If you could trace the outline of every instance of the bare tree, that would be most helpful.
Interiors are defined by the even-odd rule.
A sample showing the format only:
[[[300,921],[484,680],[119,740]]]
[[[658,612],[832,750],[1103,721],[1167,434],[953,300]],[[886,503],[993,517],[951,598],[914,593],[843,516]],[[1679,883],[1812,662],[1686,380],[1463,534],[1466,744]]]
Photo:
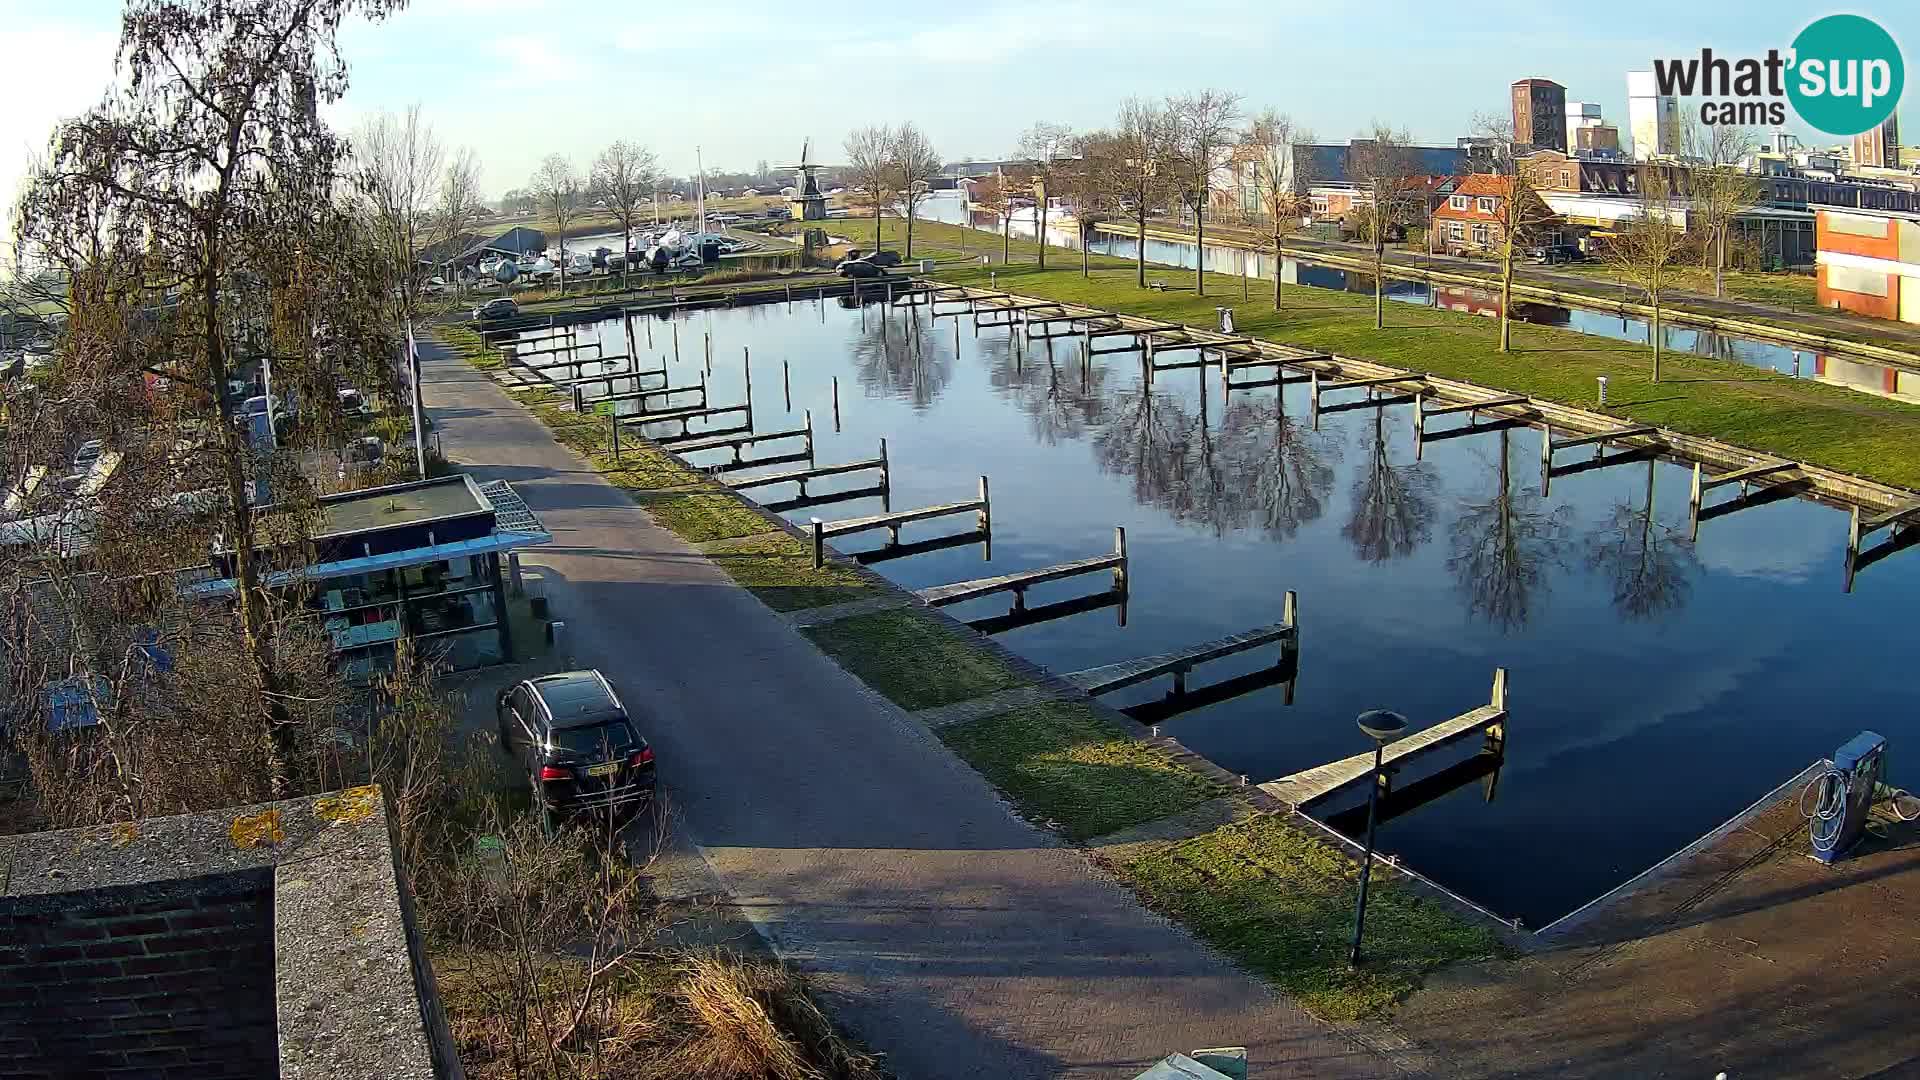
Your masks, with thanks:
[[[891,186],[894,170],[892,160],[894,137],[892,130],[884,125],[871,125],[853,130],[842,144],[848,160],[845,176],[856,186],[865,189],[872,204],[874,219],[874,249],[880,250],[882,214],[893,193]]]
[[[456,246],[474,231],[487,212],[480,186],[480,168],[477,153],[471,147],[462,147],[454,155],[444,173],[437,205],[434,212],[435,230],[445,243]]]
[[[1145,288],[1145,266],[1146,224],[1157,204],[1174,192],[1173,140],[1176,126],[1169,110],[1161,104],[1130,98],[1121,108],[1109,148],[1111,160],[1100,163],[1101,174],[1111,186],[1113,202],[1127,211],[1136,224],[1136,286]]]
[[[1508,631],[1522,629],[1546,598],[1552,584],[1548,572],[1562,566],[1570,507],[1548,507],[1538,493],[1516,489],[1512,476],[1510,431],[1501,430],[1498,437],[1498,462],[1491,471],[1494,484],[1483,498],[1466,499],[1450,528],[1451,549],[1448,564],[1458,589],[1465,595],[1469,611]]]
[[[1020,136],[1018,154],[1030,162],[1033,171],[1038,268],[1045,270],[1046,226],[1050,189],[1061,179],[1061,170],[1071,159],[1074,152],[1074,137],[1072,128],[1064,124],[1042,121],[1034,124]]]
[[[1735,220],[1758,205],[1766,192],[1761,177],[1747,171],[1742,161],[1754,151],[1757,143],[1750,129],[1693,123],[1686,127],[1686,153],[1699,162],[1690,175],[1689,231],[1697,229],[1703,240],[1702,257],[1711,270],[1715,298],[1724,296],[1724,270],[1727,264],[1730,233]]]
[[[1292,118],[1269,107],[1254,118],[1236,151],[1236,156],[1242,166],[1250,170],[1261,213],[1267,218],[1275,261],[1273,307],[1276,312],[1281,309],[1283,244],[1286,237],[1301,228],[1302,220],[1311,208],[1304,191],[1311,178],[1304,174],[1306,167],[1294,148],[1314,141],[1312,132],[1297,129]]]
[[[415,103],[400,114],[381,112],[366,119],[353,137],[355,187],[386,261],[388,281],[396,293],[404,321],[413,322],[424,276],[419,251],[431,238],[434,200],[442,182],[444,151],[430,124],[421,119],[421,107]]]
[[[1653,349],[1652,382],[1660,382],[1663,345],[1661,303],[1674,260],[1685,240],[1667,166],[1643,163],[1634,177],[1638,200],[1634,213],[1617,224],[1606,248],[1608,261],[1626,278],[1644,290],[1652,310],[1650,341]]]
[[[1491,145],[1490,176],[1463,180],[1463,193],[1494,200],[1490,241],[1501,264],[1501,293],[1499,317],[1499,352],[1510,351],[1515,258],[1538,239],[1559,218],[1538,194],[1537,184],[1541,166],[1516,155],[1510,120],[1484,113],[1475,119],[1476,132]]]
[[[1084,277],[1090,276],[1090,241],[1093,227],[1106,212],[1120,205],[1113,180],[1127,169],[1125,143],[1109,131],[1085,133],[1076,139],[1074,165],[1061,173],[1061,192],[1073,208]]]
[[[1240,120],[1239,95],[1212,89],[1171,99],[1167,105],[1174,122],[1171,158],[1178,195],[1194,215],[1196,243],[1196,295],[1205,296],[1205,265],[1204,224],[1216,170],[1234,140],[1234,131]]]
[[[198,440],[180,450],[180,469],[205,484],[193,498],[210,520],[237,609],[237,653],[246,660],[245,706],[275,794],[295,790],[300,759],[290,655],[266,572],[299,564],[312,501],[296,466],[305,445],[327,435],[337,377],[369,378],[393,354],[393,299],[380,288],[372,238],[342,212],[334,196],[346,179],[346,145],[320,117],[347,85],[335,32],[351,16],[383,17],[395,6],[385,0],[131,0],[123,14],[119,80],[96,108],[59,126],[46,164],[30,181],[20,208],[20,241],[73,277],[88,301],[65,345],[73,369],[109,388],[116,408],[166,415],[170,446],[188,429]],[[298,395],[314,422],[291,431],[292,445],[256,447],[237,421],[231,386],[258,363],[271,363],[276,398]],[[149,375],[167,382],[164,407],[145,389]],[[270,513],[256,503],[264,483],[277,504]]]
[[[559,278],[561,295],[565,296],[567,265],[566,239],[568,230],[580,207],[583,195],[583,184],[579,173],[569,158],[560,154],[550,154],[543,161],[530,180],[529,187],[539,204],[553,219],[559,239]]]
[[[1356,208],[1373,253],[1376,329],[1384,328],[1384,257],[1387,234],[1394,229],[1405,229],[1416,206],[1425,202],[1425,190],[1416,178],[1416,167],[1409,134],[1376,124],[1369,138],[1355,142],[1348,151],[1348,177],[1365,192],[1364,199],[1356,199]]]
[[[895,131],[889,155],[893,184],[897,189],[905,214],[905,257],[912,258],[913,222],[917,206],[931,194],[931,182],[939,173],[942,163],[927,137],[911,122],[906,122]]]
[[[621,285],[624,289],[627,282],[627,267],[633,260],[632,236],[640,221],[642,204],[649,204],[660,174],[654,154],[642,145],[622,140],[613,143],[599,155],[592,168],[590,186],[593,200],[613,214],[623,229],[623,255]]]

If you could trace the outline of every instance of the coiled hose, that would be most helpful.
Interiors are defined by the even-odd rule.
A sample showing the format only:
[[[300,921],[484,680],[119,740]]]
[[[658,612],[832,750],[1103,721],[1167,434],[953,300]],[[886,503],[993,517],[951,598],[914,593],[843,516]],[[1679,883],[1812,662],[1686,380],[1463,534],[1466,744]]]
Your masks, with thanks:
[[[1849,779],[1848,773],[1829,765],[1826,771],[1809,782],[1800,795],[1800,813],[1809,823],[1809,833],[1815,852],[1831,853],[1838,842],[1847,802]],[[1874,802],[1887,800],[1895,817],[1904,822],[1920,821],[1920,805],[1910,814],[1901,809],[1901,798],[1920,803],[1920,798],[1904,790],[1877,783]],[[1814,805],[1809,810],[1808,795],[1814,795]]]

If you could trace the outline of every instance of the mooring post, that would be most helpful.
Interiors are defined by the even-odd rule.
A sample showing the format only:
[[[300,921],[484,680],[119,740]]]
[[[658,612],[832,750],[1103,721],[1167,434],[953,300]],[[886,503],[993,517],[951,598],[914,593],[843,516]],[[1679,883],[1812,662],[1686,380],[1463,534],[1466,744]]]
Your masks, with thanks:
[[[680,361],[680,357],[679,338],[676,319],[671,324],[673,343],[673,359],[676,364]]]
[[[983,532],[989,532],[991,528],[991,514],[989,481],[988,476],[982,474],[979,479],[978,492],[979,508],[976,514],[976,520],[977,528]]]
[[[1424,434],[1424,403],[1425,393],[1423,389],[1414,394],[1413,424],[1416,447],[1419,446]]]
[[[1690,540],[1697,541],[1699,524],[1699,518],[1703,497],[1703,465],[1697,461],[1693,464],[1689,504],[1690,528]]]
[[[817,570],[822,568],[824,564],[824,524],[820,518],[816,517],[811,519],[811,531],[813,547],[813,568]]]
[[[619,420],[616,415],[610,414],[609,419],[612,453],[616,463],[620,460],[621,448],[619,430]]]
[[[584,410],[584,399],[580,385],[576,381],[570,387],[573,408],[577,415],[583,414]]]
[[[1124,592],[1128,589],[1128,557],[1126,535],[1124,526],[1116,526],[1115,533],[1115,551],[1120,560],[1113,572],[1114,586],[1116,590]]]
[[[832,379],[832,404],[834,416],[834,427],[837,434],[841,431],[840,399],[838,385],[838,378],[836,374]]]
[[[704,332],[704,358],[705,370],[710,374],[712,370],[712,339],[710,330]]]
[[[1293,628],[1296,638],[1298,633],[1297,612],[1297,592],[1293,590],[1286,590],[1283,596],[1283,603],[1282,622]]]
[[[881,485],[884,498],[890,490],[890,468],[887,441],[885,437],[881,437],[879,441],[879,462],[881,477]]]
[[[1541,495],[1546,496],[1550,488],[1552,461],[1554,453],[1552,434],[1550,425],[1543,424],[1541,428]]]
[[[783,382],[786,412],[791,413],[790,366],[790,362],[783,358],[782,366]]]
[[[750,418],[753,401],[750,356],[750,347],[743,346],[743,368],[745,403],[748,408],[748,414]]]
[[[1850,517],[1849,534],[1847,544],[1847,551],[1850,559],[1857,555],[1861,540],[1861,521],[1859,505],[1854,505],[1850,511]]]
[[[1488,750],[1503,753],[1506,738],[1508,673],[1505,667],[1499,667],[1495,669],[1490,701],[1490,705],[1501,712],[1500,719],[1486,728],[1484,745]]]

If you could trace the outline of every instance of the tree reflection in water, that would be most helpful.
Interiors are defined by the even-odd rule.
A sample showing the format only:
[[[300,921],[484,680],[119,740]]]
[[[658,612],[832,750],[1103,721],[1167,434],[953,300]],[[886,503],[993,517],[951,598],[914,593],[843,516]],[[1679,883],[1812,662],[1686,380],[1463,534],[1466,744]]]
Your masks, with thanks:
[[[1055,346],[1051,340],[1020,342],[1016,332],[982,337],[976,346],[989,370],[990,385],[1014,402],[1028,418],[1036,441],[1052,446],[1063,440],[1074,441],[1083,438],[1091,425],[1098,424],[1103,418],[1108,371],[1102,366],[1083,364],[1083,343]]]
[[[1686,603],[1700,566],[1695,547],[1684,531],[1655,519],[1655,461],[1648,460],[1643,505],[1635,508],[1631,499],[1615,504],[1610,515],[1586,538],[1587,566],[1607,580],[1615,608],[1625,617],[1636,620],[1651,619],[1679,609]]]
[[[1560,549],[1566,537],[1569,507],[1548,508],[1539,493],[1516,490],[1512,477],[1510,431],[1499,432],[1498,464],[1493,470],[1494,490],[1483,500],[1464,502],[1451,527],[1451,553],[1448,564],[1458,587],[1467,598],[1469,611],[1508,632],[1524,627],[1550,591],[1549,570],[1564,565]]]
[[[1340,445],[1285,413],[1283,397],[1253,398],[1243,395],[1224,410],[1216,453],[1227,484],[1249,493],[1250,507],[1258,517],[1254,523],[1273,539],[1287,539],[1324,514],[1335,476],[1333,465],[1339,458]]]
[[[1389,461],[1382,409],[1375,409],[1372,431],[1362,428],[1362,442],[1367,458],[1354,480],[1351,515],[1343,531],[1360,560],[1381,563],[1395,557],[1404,557],[1429,540],[1435,512],[1433,498],[1437,483],[1427,462],[1396,466]]]
[[[918,411],[930,407],[953,378],[954,345],[950,334],[941,334],[931,319],[910,308],[900,312],[879,304],[867,311],[864,327],[851,352],[856,379],[870,396],[893,397],[909,401]]]

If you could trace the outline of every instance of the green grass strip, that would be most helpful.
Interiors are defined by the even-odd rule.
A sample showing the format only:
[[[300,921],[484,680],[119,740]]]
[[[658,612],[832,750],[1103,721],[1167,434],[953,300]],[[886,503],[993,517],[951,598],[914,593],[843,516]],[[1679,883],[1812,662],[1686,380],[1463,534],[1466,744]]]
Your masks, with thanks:
[[[1083,703],[1048,702],[942,728],[939,737],[1004,792],[1030,817],[1049,821],[1074,840],[1083,840],[1172,814],[1224,793],[1221,786],[1171,760],[1162,750],[1124,734]]]
[[[1506,950],[1492,930],[1470,923],[1438,900],[1424,897],[1376,870],[1369,898],[1365,950],[1368,962],[1356,971],[1347,962],[1357,886],[1357,864],[1322,840],[1277,815],[1261,815],[1181,842],[1161,845],[1128,862],[1122,870],[1147,900],[1250,968],[1273,980],[1311,1012],[1325,1019],[1350,1020],[1381,1016],[1415,990],[1425,975],[1449,963],[1500,956]]]
[[[994,654],[923,615],[908,611],[890,611],[844,619],[803,630],[821,649],[870,686],[904,708],[917,710],[969,700],[1029,682]]]
[[[857,600],[874,595],[875,586],[850,569],[830,563],[821,569],[813,568],[809,546],[783,533],[760,537],[706,556],[736,581],[776,611],[791,611]]]

